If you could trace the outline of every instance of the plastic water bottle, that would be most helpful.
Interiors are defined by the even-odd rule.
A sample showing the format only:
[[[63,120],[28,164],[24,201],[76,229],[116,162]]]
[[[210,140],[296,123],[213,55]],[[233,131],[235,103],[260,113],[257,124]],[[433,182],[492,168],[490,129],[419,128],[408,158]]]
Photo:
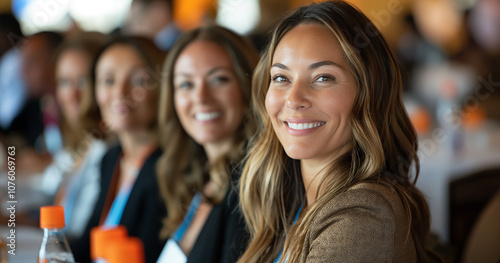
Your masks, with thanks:
[[[44,229],[44,234],[39,253],[38,263],[74,263],[75,261],[63,231],[64,226],[65,228],[64,209],[62,206],[44,206],[40,208],[40,227]]]

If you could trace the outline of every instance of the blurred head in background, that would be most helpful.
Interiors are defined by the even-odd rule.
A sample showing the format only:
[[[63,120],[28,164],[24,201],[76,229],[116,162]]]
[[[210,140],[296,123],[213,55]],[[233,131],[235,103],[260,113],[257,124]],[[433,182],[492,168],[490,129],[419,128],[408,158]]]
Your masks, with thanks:
[[[132,35],[139,35],[152,38],[164,27],[168,24],[172,22],[173,18],[172,13],[172,0],[133,0],[130,8],[128,17],[123,29],[124,33]]]
[[[95,98],[105,124],[113,132],[118,134],[128,132],[143,132],[150,133],[156,130],[156,122],[160,77],[159,70],[165,56],[164,52],[160,51],[151,40],[141,37],[119,37],[108,43],[97,55],[93,69],[95,84]]]
[[[173,44],[180,34],[180,32],[175,25],[173,21],[173,0],[133,0],[125,23],[122,29],[123,34],[128,35],[132,35],[143,36],[152,39],[159,48],[163,50],[168,50]]]
[[[53,94],[55,85],[54,71],[55,63],[54,59],[55,51],[63,39],[59,33],[51,32],[41,32],[30,36],[24,41],[21,47],[22,65],[22,72],[26,85],[28,93],[31,97],[39,98],[45,94]]]
[[[465,25],[465,20],[463,12],[458,7],[454,0],[421,0],[419,1],[415,1],[413,7],[413,13],[417,27],[424,37],[444,50],[448,54],[455,54],[463,49],[466,43],[468,35]],[[446,20],[446,24],[442,22]]]
[[[75,149],[79,141],[83,140],[84,131],[88,131],[95,135],[99,128],[101,117],[96,105],[92,105],[92,84],[91,75],[92,63],[96,54],[103,45],[107,39],[105,35],[94,32],[92,33],[82,33],[71,37],[65,40],[58,49],[56,57],[56,68],[55,72],[56,82],[56,96],[61,112],[61,129],[65,146]]]
[[[500,54],[500,1],[494,0],[479,0],[471,12],[469,22],[471,29],[471,34],[478,44],[488,52],[496,55]]]
[[[33,97],[40,97],[45,94],[49,93],[53,93],[55,84],[54,73],[54,53],[58,45],[62,42],[63,38],[60,34],[53,32],[41,32],[30,36],[24,41],[21,47],[22,63],[22,72],[29,95]]]

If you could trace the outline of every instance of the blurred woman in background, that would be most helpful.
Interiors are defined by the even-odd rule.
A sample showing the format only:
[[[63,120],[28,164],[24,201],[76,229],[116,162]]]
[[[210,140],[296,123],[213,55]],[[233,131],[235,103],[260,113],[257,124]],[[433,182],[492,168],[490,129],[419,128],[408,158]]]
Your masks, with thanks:
[[[93,69],[95,84],[94,97],[93,103],[98,106],[104,121],[109,131],[115,133],[119,141],[119,145],[110,149],[103,158],[101,169],[101,192],[90,222],[87,227],[85,236],[72,246],[76,261],[81,262],[89,262],[89,233],[92,228],[99,225],[110,227],[121,225],[126,227],[129,235],[138,237],[143,241],[146,258],[146,262],[155,262],[164,244],[159,237],[161,226],[161,220],[165,215],[165,207],[159,194],[155,170],[156,162],[161,153],[158,147],[157,130],[157,120],[159,85],[160,80],[159,75],[155,70],[159,68],[165,56],[163,52],[159,50],[151,40],[139,37],[118,37],[105,45],[97,55]]]
[[[107,149],[105,132],[101,129],[101,117],[97,107],[93,107],[90,102],[92,93],[91,68],[93,59],[106,40],[104,35],[97,33],[82,33],[64,40],[56,54],[56,96],[60,109],[60,124],[63,141],[64,149],[55,155],[53,164],[45,170],[41,188],[52,196],[58,186],[54,204],[65,206],[66,232],[69,240],[77,239],[81,236],[92,213],[99,193],[100,167],[101,160]]]
[[[418,176],[417,138],[401,100],[403,82],[400,68],[379,31],[358,9],[342,1],[333,1],[301,7],[282,21],[273,31],[272,40],[257,67],[253,80],[252,99],[260,120],[258,134],[249,153],[240,184],[240,203],[251,234],[251,242],[239,262],[431,262],[437,259],[426,249],[425,241],[429,233],[429,212],[424,198],[411,180],[414,165]]]
[[[163,86],[161,95],[159,116],[161,145],[163,152],[158,164],[158,174],[161,191],[169,212],[164,221],[162,236],[169,239],[158,262],[236,262],[246,246],[247,236],[243,219],[238,210],[238,197],[233,184],[240,176],[234,170],[244,154],[248,139],[253,134],[255,126],[253,117],[250,111],[250,81],[253,70],[258,60],[258,55],[251,43],[232,32],[219,26],[205,26],[186,33],[174,44],[165,63]]]

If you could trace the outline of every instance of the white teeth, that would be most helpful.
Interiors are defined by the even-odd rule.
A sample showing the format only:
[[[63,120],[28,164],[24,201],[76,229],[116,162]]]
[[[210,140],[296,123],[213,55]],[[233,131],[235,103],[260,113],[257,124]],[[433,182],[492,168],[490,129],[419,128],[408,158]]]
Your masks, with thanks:
[[[210,112],[206,113],[196,113],[195,115],[195,119],[201,121],[207,121],[212,120],[217,118],[222,115],[221,114],[220,112]]]
[[[295,123],[287,122],[289,128],[296,130],[302,130],[309,129],[324,125],[327,122],[315,123]]]

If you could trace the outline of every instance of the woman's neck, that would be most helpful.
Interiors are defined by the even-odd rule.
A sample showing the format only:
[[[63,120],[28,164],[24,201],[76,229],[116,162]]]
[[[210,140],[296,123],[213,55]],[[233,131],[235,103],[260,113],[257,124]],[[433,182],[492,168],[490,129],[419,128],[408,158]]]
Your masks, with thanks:
[[[209,163],[213,164],[214,162],[222,156],[226,154],[230,151],[233,144],[233,138],[232,138],[221,141],[212,143],[207,143],[203,145],[203,147],[207,156]]]
[[[310,160],[301,160],[301,170],[302,178],[305,189],[307,202],[308,206],[312,205],[316,201],[316,197],[320,195],[324,189],[320,189],[320,184],[325,174],[325,169],[328,164],[320,163],[315,162]]]
[[[232,138],[214,143],[208,143],[203,145],[203,147],[208,159],[208,162],[212,165],[219,159],[223,156],[227,154],[231,150],[233,143],[233,138]],[[218,188],[213,181],[210,179],[205,185],[203,190],[204,194],[208,196],[214,196]]]
[[[118,182],[118,189],[120,189],[124,186],[126,182],[130,182],[135,179],[139,171],[147,157],[157,144],[157,142],[153,132],[143,131],[132,132],[128,131],[126,132],[118,133],[118,137],[122,148],[122,157],[120,161],[120,174]]]
[[[118,134],[119,139],[122,149],[123,155],[125,160],[135,161],[140,158],[142,158],[145,151],[157,145],[157,140],[155,137],[153,132],[147,131],[128,131]]]
[[[352,147],[349,141],[348,141],[335,151],[328,155],[317,158],[307,159],[300,160],[301,166],[302,177],[306,193],[307,204],[312,205],[316,201],[316,197],[321,196],[325,189],[326,184],[322,184],[323,178],[327,175],[329,166],[344,154],[348,152]]]

